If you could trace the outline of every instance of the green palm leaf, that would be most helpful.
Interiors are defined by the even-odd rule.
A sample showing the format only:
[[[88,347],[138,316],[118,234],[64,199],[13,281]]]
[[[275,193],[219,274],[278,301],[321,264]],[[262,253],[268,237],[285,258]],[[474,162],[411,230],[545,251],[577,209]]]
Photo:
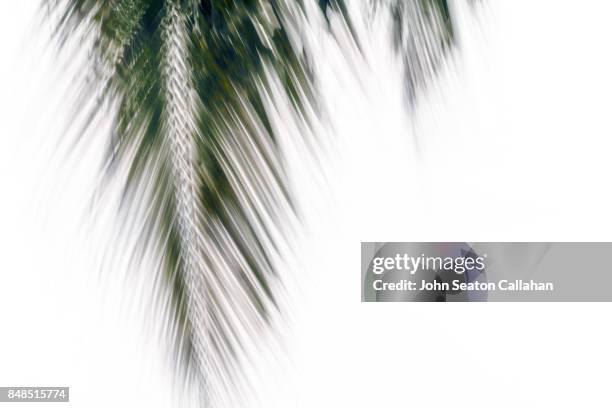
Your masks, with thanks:
[[[108,177],[117,177],[117,167],[129,167],[124,193],[125,205],[141,206],[145,200],[146,218],[140,241],[144,250],[159,255],[159,267],[152,279],[170,292],[170,303],[160,300],[179,366],[188,379],[199,387],[203,407],[208,405],[233,385],[235,360],[246,340],[257,335],[268,324],[270,312],[276,305],[273,284],[278,278],[273,261],[277,238],[283,229],[281,223],[291,205],[279,147],[265,107],[264,97],[271,86],[269,71],[278,77],[297,114],[304,118],[312,99],[313,81],[302,50],[291,41],[292,25],[303,23],[301,1],[271,0],[46,0],[47,5],[62,13],[57,29],[62,42],[84,28],[95,33],[96,40],[92,52],[96,62],[84,93],[87,99],[103,90],[90,119],[111,107],[113,126],[108,153]],[[394,23],[394,45],[405,59],[408,96],[413,100],[418,89],[430,80],[455,38],[447,1],[391,1],[389,3]],[[318,0],[322,12],[338,11],[348,21],[347,3],[340,0]]]

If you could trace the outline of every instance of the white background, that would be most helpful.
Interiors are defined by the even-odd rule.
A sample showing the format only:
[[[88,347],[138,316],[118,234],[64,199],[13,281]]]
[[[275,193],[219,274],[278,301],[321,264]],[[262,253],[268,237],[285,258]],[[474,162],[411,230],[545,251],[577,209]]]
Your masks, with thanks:
[[[612,239],[610,176],[612,171],[609,110],[612,87],[610,47],[612,5],[605,1],[493,0],[474,18],[459,8],[462,47],[411,121],[402,105],[400,69],[385,41],[384,20],[373,25],[364,46],[365,60],[357,63],[349,51],[316,32],[311,39],[317,52],[323,97],[330,110],[329,121],[319,129],[329,140],[320,176],[299,150],[286,150],[305,222],[295,241],[298,254],[284,271],[290,286],[285,323],[279,324],[280,344],[262,349],[256,360],[260,373],[249,371],[255,391],[249,406],[276,407],[491,407],[603,406],[607,403],[612,334],[609,323],[612,307],[604,304],[360,304],[359,241],[507,241],[520,240],[583,241]],[[36,1],[16,1],[5,3],[0,22],[0,385],[71,386],[71,405],[81,407],[169,407],[176,401],[162,345],[145,328],[135,305],[144,297],[137,284],[118,273],[103,257],[112,233],[113,209],[103,209],[93,220],[87,206],[98,181],[101,140],[68,154],[58,146],[72,98],[65,88],[73,79],[72,65],[59,61],[47,43],[48,29],[41,29]]]

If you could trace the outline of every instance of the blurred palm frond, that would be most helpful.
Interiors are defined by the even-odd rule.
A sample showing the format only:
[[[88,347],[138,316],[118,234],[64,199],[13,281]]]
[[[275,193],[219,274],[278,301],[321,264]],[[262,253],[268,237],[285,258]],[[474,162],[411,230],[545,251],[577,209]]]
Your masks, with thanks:
[[[123,197],[126,206],[147,208],[139,242],[143,250],[160,260],[152,278],[163,293],[169,293],[169,302],[160,297],[157,301],[175,352],[177,366],[200,390],[204,406],[232,387],[236,358],[246,343],[266,326],[276,305],[274,286],[278,279],[274,260],[283,230],[282,221],[291,210],[291,199],[276,133],[266,108],[271,87],[280,83],[297,117],[306,122],[315,100],[314,81],[298,37],[306,23],[302,0],[43,0],[47,7],[60,15],[56,31],[61,45],[83,31],[94,36],[90,77],[82,90],[79,106],[90,110],[89,125],[93,125],[96,116],[112,113],[112,133],[109,139],[106,171],[109,178],[119,177],[117,169],[127,167]],[[375,8],[387,7],[393,18],[393,45],[405,62],[407,93],[411,102],[434,75],[454,42],[455,32],[447,0],[372,0]],[[337,12],[350,25],[348,2],[341,0],[317,0],[317,6],[325,16]]]

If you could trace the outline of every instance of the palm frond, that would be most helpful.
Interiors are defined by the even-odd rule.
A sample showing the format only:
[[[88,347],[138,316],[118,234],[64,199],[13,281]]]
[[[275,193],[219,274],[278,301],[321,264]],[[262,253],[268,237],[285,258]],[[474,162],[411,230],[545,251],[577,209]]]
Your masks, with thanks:
[[[265,96],[273,85],[268,72],[273,70],[297,115],[306,121],[313,101],[313,79],[303,53],[292,36],[298,33],[303,11],[302,0],[43,0],[49,8],[60,13],[57,31],[60,44],[79,32],[93,33],[95,40],[91,54],[95,61],[82,96],[97,99],[87,124],[93,124],[95,115],[112,114],[112,131],[107,156],[107,178],[118,177],[118,167],[128,167],[123,196],[124,205],[146,207],[144,227],[140,234],[141,250],[155,255],[160,262],[152,278],[170,300],[159,300],[176,360],[184,375],[200,389],[202,406],[209,406],[233,385],[237,358],[250,338],[256,337],[268,323],[276,302],[273,286],[278,279],[274,264],[278,236],[282,236],[281,221],[291,209],[291,200],[276,135],[267,112]],[[407,93],[411,99],[430,80],[454,41],[454,30],[447,0],[392,0],[389,5],[393,18],[394,45],[406,62]],[[322,13],[337,12],[351,25],[345,0],[317,0]],[[90,101],[80,101],[80,106],[91,106]]]
[[[256,336],[267,323],[276,301],[271,286],[276,277],[272,259],[279,228],[278,221],[289,207],[289,197],[275,136],[264,107],[262,92],[271,85],[264,71],[273,68],[298,113],[305,114],[311,93],[311,83],[297,48],[291,42],[288,27],[299,8],[282,1],[74,0],[59,2],[48,0],[47,4],[61,12],[58,33],[65,40],[82,26],[97,33],[92,55],[96,58],[92,79],[83,95],[97,95],[96,89],[104,89],[95,111],[115,104],[113,132],[107,155],[109,177],[115,177],[118,166],[127,164],[129,168],[123,197],[126,205],[141,205],[142,199],[150,199],[141,241],[143,248],[159,255],[160,265],[155,280],[170,288],[171,303],[163,310],[175,348],[177,362],[189,379],[199,384],[203,406],[232,385],[234,360],[247,340]]]
[[[403,61],[405,73],[405,93],[410,105],[414,106],[418,97],[436,76],[446,57],[456,43],[456,29],[451,10],[449,0],[374,0],[374,13],[384,10],[390,11],[392,24],[391,28],[393,45],[396,51]],[[471,3],[480,0],[465,0]]]

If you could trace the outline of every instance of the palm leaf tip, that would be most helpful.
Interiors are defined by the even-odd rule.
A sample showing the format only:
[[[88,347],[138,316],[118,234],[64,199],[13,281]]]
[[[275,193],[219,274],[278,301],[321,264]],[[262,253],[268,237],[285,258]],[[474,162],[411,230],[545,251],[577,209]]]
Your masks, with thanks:
[[[411,107],[415,106],[419,97],[431,84],[446,61],[447,57],[457,43],[457,29],[453,14],[450,0],[373,0],[374,15],[381,11],[389,11],[391,19],[391,34],[394,50],[401,58],[404,66],[405,92],[408,103]],[[468,4],[472,5],[481,0],[465,0]]]
[[[393,24],[393,39],[395,48],[403,58],[406,82],[406,94],[410,102],[414,103],[419,91],[425,88],[436,75],[446,56],[455,43],[456,36],[448,0],[420,0],[411,2],[396,2],[391,9]]]
[[[436,77],[440,69],[444,64],[449,54],[457,43],[457,29],[453,14],[450,0],[371,0],[371,15],[375,16],[382,12],[390,14],[391,28],[391,38],[394,50],[401,59],[404,67],[405,94],[410,107],[414,107],[420,95],[425,91]],[[320,9],[328,20],[327,13],[331,10],[338,11],[347,24],[350,32],[359,45],[359,40],[353,28],[347,0],[317,0]],[[483,0],[464,0],[472,8]]]

